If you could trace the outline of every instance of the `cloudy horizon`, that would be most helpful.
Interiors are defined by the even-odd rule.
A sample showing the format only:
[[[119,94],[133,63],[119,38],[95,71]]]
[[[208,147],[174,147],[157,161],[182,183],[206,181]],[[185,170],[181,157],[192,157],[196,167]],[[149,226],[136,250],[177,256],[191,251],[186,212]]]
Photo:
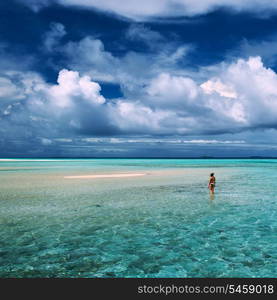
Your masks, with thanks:
[[[236,157],[264,156],[277,158],[277,33],[275,29],[277,24],[277,1],[259,1],[209,0],[198,3],[188,0],[141,1],[139,7],[134,0],[123,6],[118,0],[99,1],[95,0],[13,0],[8,3],[0,3],[0,147],[0,157]]]

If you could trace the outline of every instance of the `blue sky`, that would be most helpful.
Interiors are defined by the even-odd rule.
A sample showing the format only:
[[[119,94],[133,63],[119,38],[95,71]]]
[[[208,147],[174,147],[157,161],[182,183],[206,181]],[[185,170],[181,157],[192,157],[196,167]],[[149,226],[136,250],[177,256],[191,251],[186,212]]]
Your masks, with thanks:
[[[258,0],[254,1],[218,0],[193,1],[189,0],[148,0],[123,2],[118,0],[13,0],[0,3],[0,157],[187,157],[210,156],[223,157],[276,156],[277,100],[277,1]]]

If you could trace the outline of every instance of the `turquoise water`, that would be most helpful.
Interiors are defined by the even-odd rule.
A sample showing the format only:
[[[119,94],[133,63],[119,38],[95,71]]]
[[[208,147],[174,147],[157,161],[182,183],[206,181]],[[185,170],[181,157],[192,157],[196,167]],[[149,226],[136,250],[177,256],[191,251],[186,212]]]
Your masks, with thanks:
[[[277,213],[276,209],[277,197],[277,160],[267,160],[165,159],[105,159],[75,160],[47,160],[43,161],[29,160],[0,161],[0,277],[277,277]],[[146,176],[123,178],[79,179],[65,179],[66,175],[79,175],[121,173],[146,173]],[[215,172],[217,183],[215,197],[211,199],[207,187],[209,172]]]

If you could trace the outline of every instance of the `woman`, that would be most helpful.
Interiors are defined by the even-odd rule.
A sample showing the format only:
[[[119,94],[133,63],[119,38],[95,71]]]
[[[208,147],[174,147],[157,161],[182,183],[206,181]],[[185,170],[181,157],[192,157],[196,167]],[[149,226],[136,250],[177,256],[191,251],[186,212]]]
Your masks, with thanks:
[[[212,174],[211,172],[210,177],[210,178],[209,182],[208,187],[211,193],[214,194],[214,190],[216,181],[216,179],[213,172]]]

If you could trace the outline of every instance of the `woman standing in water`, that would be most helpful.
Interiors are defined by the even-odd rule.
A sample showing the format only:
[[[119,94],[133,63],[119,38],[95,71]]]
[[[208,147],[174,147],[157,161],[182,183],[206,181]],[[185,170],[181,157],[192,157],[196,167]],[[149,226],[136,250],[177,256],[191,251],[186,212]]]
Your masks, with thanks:
[[[216,179],[213,172],[212,174],[211,172],[210,177],[208,187],[210,191],[211,194],[214,194],[214,190],[216,181]]]

